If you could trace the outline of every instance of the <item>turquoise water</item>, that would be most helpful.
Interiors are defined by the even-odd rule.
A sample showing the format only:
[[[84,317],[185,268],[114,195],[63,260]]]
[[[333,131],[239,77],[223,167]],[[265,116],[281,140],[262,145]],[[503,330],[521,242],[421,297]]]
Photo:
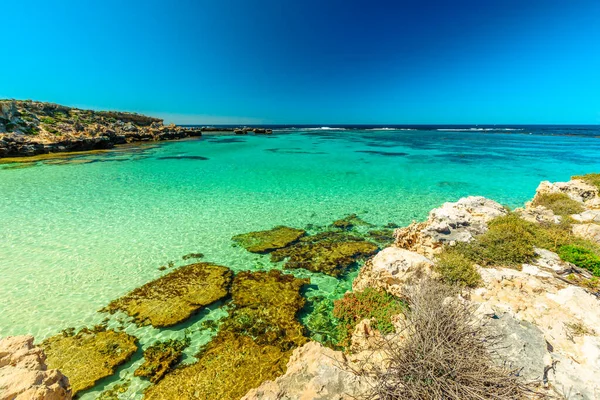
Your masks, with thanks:
[[[195,140],[163,143],[73,158],[70,163],[62,159],[25,165],[6,164],[0,166],[0,335],[34,334],[37,342],[66,328],[95,325],[107,316],[96,312],[112,300],[165,273],[157,268],[170,262],[183,266],[182,255],[203,252],[205,259],[238,270],[272,268],[267,257],[251,254],[232,245],[231,236],[281,224],[303,228],[309,224],[325,225],[352,212],[377,225],[393,222],[402,225],[425,218],[431,208],[467,195],[482,195],[516,208],[532,197],[540,180],[567,180],[571,175],[600,171],[600,139],[592,137],[549,136],[468,132],[389,130],[285,130],[272,136],[208,136]],[[200,327],[203,320],[223,317],[224,311],[215,306],[184,325],[165,330],[137,328],[119,316],[112,317],[109,326],[124,325],[146,346],[158,338],[180,337],[186,327],[193,336],[192,350],[209,340],[211,335]],[[311,277],[313,285],[306,295],[343,293],[350,282],[296,270],[297,274]],[[139,356],[118,372],[128,378],[139,362]],[[82,397],[93,399],[100,389],[115,381],[112,377]],[[138,393],[145,384],[136,379],[128,393]]]

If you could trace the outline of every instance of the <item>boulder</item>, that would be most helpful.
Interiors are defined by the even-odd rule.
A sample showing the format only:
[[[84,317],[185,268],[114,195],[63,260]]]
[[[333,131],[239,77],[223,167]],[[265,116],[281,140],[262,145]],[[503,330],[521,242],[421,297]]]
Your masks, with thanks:
[[[70,400],[72,396],[71,386],[68,379],[58,369],[48,369],[46,363],[46,355],[42,349],[33,345],[34,338],[30,336],[11,336],[0,339],[0,400]]]
[[[359,274],[353,282],[353,291],[361,291],[367,288],[381,289],[397,296],[402,296],[402,287],[426,276],[431,276],[433,273],[433,264],[431,260],[424,256],[418,253],[397,247],[387,247],[365,263],[365,265],[360,269]]]

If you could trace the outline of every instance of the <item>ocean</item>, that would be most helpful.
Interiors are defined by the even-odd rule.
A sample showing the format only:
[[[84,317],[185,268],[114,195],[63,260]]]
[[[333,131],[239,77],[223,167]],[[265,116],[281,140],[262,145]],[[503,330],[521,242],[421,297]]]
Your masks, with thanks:
[[[323,226],[352,213],[377,226],[393,223],[403,226],[414,220],[425,220],[430,209],[468,195],[482,195],[514,208],[531,199],[540,180],[563,181],[574,175],[600,171],[600,126],[326,126],[273,126],[273,135],[207,135],[197,139],[136,145],[99,153],[67,155],[31,163],[0,163],[0,336],[33,334],[38,342],[69,327],[95,326],[108,316],[97,311],[125,293],[170,271],[158,270],[162,265],[186,265],[181,256],[191,253],[204,253],[204,260],[227,266],[235,271],[282,268],[281,264],[272,264],[267,256],[252,254],[232,245],[232,235],[284,225],[295,227]],[[181,337],[185,331],[193,338],[185,360],[191,362],[196,349],[212,337],[202,329],[202,321],[220,318],[227,313],[217,304],[182,325],[167,329],[139,328],[131,323],[125,330],[139,337],[142,347],[159,339]],[[312,280],[304,296],[338,298],[349,288],[356,270],[340,279],[296,269],[293,273]],[[102,389],[130,376],[140,363],[139,354],[114,375],[83,394],[83,399],[93,399]],[[137,399],[147,383],[135,377],[129,392]],[[121,324],[117,317],[110,316],[109,327]]]

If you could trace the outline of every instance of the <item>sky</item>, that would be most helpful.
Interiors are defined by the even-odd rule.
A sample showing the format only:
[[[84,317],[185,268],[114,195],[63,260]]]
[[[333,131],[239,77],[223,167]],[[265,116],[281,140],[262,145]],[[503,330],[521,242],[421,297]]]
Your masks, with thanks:
[[[304,0],[196,0],[180,1],[64,0],[55,2],[31,0],[3,2],[3,60],[0,64],[0,98],[34,99],[84,108],[132,111],[162,117],[168,122],[188,124],[600,124],[600,0],[456,0],[452,1]]]

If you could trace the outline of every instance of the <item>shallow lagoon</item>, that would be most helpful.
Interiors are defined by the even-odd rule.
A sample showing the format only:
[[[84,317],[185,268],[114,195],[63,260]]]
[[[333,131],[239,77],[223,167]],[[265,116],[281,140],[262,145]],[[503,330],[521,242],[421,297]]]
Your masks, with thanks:
[[[123,294],[171,270],[160,271],[159,266],[184,265],[183,254],[202,252],[205,256],[203,260],[225,265],[237,271],[272,268],[268,257],[252,254],[232,245],[231,236],[282,224],[302,228],[310,224],[322,226],[353,212],[377,226],[392,222],[403,225],[425,217],[431,208],[466,195],[483,195],[515,208],[531,198],[540,180],[567,180],[571,175],[600,171],[600,139],[591,137],[551,136],[451,131],[341,130],[314,129],[279,132],[272,136],[207,136],[199,139],[139,146],[102,153],[55,158],[23,164],[0,164],[0,335],[34,334],[37,342],[66,328],[97,325],[106,315],[95,312]],[[180,325],[168,329],[138,328],[119,315],[110,318],[109,326],[127,325],[126,331],[139,337],[144,348],[158,339],[180,337],[186,329],[192,338],[187,360],[212,336],[202,323],[226,314],[216,305]],[[310,277],[312,283],[305,295],[340,296],[349,286],[353,274],[341,280],[296,269],[295,275]],[[139,353],[118,372],[123,377],[129,377],[141,362]],[[118,379],[117,375],[102,382],[82,397],[94,399],[102,388]],[[127,393],[138,393],[147,384],[136,377]]]

